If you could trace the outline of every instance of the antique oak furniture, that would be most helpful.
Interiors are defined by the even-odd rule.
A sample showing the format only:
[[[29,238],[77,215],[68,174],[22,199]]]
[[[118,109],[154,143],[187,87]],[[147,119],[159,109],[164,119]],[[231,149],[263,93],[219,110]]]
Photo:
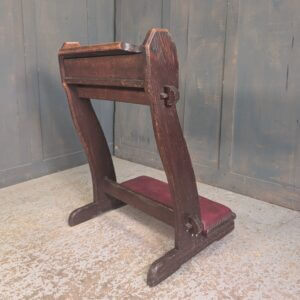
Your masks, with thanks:
[[[211,243],[221,238],[234,229],[235,214],[228,208],[198,195],[194,173],[187,147],[180,125],[176,109],[176,103],[179,99],[178,84],[178,63],[176,49],[167,29],[152,29],[147,33],[144,43],[140,46],[119,42],[98,45],[82,46],[76,42],[65,42],[59,52],[59,60],[62,83],[67,95],[69,105],[74,124],[88,159],[93,183],[93,202],[75,210],[69,215],[69,225],[73,226],[90,219],[108,210],[117,208],[126,203],[174,227],[175,231],[175,247],[153,263],[148,271],[147,282],[149,286],[154,286],[172,274],[184,263]],[[117,183],[111,155],[101,127],[89,99],[101,99],[146,105],[150,107],[154,132],[158,149],[167,178],[168,184],[146,176],[141,176],[122,183]]]

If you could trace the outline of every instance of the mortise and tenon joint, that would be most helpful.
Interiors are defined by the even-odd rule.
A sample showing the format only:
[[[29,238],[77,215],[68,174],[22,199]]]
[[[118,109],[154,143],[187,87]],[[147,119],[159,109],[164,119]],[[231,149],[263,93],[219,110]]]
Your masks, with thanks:
[[[163,101],[164,100],[166,106],[169,107],[175,104],[176,104],[179,99],[179,93],[178,89],[174,86],[171,86],[168,85],[164,86],[164,92],[160,93],[160,97]]]

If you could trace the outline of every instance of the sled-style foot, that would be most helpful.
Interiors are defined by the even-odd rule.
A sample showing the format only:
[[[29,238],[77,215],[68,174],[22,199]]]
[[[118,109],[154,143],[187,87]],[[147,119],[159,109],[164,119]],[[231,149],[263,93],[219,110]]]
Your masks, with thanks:
[[[149,269],[147,277],[147,284],[151,287],[155,286],[178,270],[180,266],[194,256],[213,242],[219,240],[234,229],[234,224],[233,220],[236,216],[232,214],[232,219],[215,228],[206,236],[201,235],[197,237],[194,237],[195,240],[192,246],[183,250],[174,248],[161,257],[152,264]]]
[[[147,284],[151,287],[155,286],[156,285],[165,279],[176,271],[180,268],[181,264],[178,259],[179,259],[180,254],[180,250],[174,248],[161,257],[153,263],[151,265],[148,272],[147,279]]]
[[[93,218],[100,214],[102,212],[99,205],[93,202],[86,205],[76,209],[70,214],[68,221],[68,223],[70,226],[74,226]]]

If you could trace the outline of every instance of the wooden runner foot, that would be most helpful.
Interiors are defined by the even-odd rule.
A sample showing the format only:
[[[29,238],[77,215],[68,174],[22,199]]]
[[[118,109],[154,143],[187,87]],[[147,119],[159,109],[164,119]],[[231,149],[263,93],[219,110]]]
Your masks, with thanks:
[[[211,231],[209,235],[205,236],[201,235],[197,237],[194,237],[194,242],[192,246],[185,249],[177,249],[175,248],[171,250],[154,262],[152,264],[149,269],[147,277],[147,284],[151,287],[155,286],[178,270],[182,264],[186,262],[202,250],[208,246],[214,241],[219,240],[234,229],[234,224],[233,220],[235,216],[233,214],[233,218],[220,226]]]
[[[100,206],[97,204],[93,202],[81,207],[74,210],[69,216],[68,223],[70,226],[74,226],[93,218],[100,214],[102,212]]]

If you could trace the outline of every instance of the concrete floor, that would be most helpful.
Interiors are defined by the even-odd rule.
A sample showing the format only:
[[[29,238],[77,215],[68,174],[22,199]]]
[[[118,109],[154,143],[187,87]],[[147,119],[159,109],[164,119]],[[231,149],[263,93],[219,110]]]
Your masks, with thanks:
[[[166,225],[128,206],[112,211],[73,228],[67,226],[67,215],[74,209],[92,201],[91,183],[88,166],[85,165],[9,187],[0,190],[0,299],[203,299],[300,299],[300,213],[199,183],[198,188],[200,194],[229,206],[237,215],[235,231],[220,241],[215,243],[182,266],[180,270],[156,287],[150,289],[145,282],[148,266],[156,259],[173,247],[173,229]],[[120,181],[144,174],[160,179],[166,179],[163,172],[115,158],[115,167]]]

